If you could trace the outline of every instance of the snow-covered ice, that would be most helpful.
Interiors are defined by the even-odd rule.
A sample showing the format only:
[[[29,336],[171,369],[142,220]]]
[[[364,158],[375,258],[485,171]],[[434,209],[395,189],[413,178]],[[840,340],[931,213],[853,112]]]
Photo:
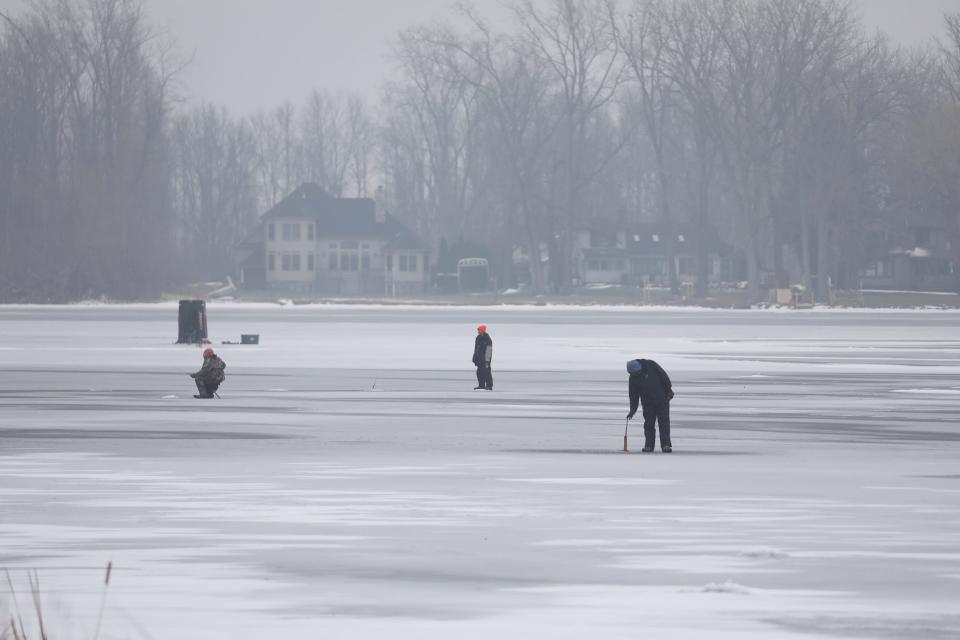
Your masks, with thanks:
[[[218,302],[208,308],[215,346],[229,365],[221,400],[197,402],[188,372],[200,367],[199,349],[177,345],[175,305],[0,307],[0,568],[9,568],[27,603],[26,570],[38,570],[52,639],[90,637],[99,610],[104,566],[114,562],[103,637],[158,638],[638,638],[960,638],[960,404],[960,312],[755,312],[603,308],[451,308],[247,305]],[[626,403],[625,361],[640,355],[659,359],[674,379],[674,455],[621,453]],[[475,324],[488,323],[495,343],[495,392],[477,392],[470,360]],[[258,346],[219,345],[243,333],[260,333]],[[633,423],[630,445],[640,448],[641,426]]]

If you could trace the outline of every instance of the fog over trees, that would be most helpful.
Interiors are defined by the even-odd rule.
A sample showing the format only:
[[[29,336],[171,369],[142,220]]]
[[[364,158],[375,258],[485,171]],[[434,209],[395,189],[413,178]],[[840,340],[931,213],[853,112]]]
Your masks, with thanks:
[[[257,228],[259,215],[304,182],[315,182],[337,197],[370,197],[382,185],[390,210],[436,247],[463,239],[484,247],[505,286],[516,254],[530,255],[531,285],[535,292],[567,292],[574,282],[576,232],[595,224],[626,226],[643,222],[717,229],[724,241],[742,251],[751,300],[759,300],[765,278],[787,285],[793,273],[809,288],[854,287],[867,254],[870,225],[907,219],[945,228],[960,263],[960,13],[945,16],[941,35],[920,49],[905,49],[868,30],[845,0],[514,0],[509,25],[492,25],[480,12],[464,9],[398,33],[393,49],[400,71],[382,88],[377,102],[320,86],[300,105],[277,96],[277,108],[248,116],[189,100],[176,80],[186,60],[135,0],[44,0],[23,13],[0,16],[0,301],[61,301],[104,296],[119,299],[151,298],[178,284],[223,278],[234,271],[237,245]],[[697,282],[700,297],[707,295],[705,271]],[[669,283],[679,286],[674,267]]]

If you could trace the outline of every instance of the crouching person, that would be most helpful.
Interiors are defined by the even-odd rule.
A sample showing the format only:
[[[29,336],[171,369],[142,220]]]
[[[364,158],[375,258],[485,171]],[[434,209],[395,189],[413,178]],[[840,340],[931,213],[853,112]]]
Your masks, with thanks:
[[[203,353],[204,362],[200,370],[194,373],[189,374],[195,381],[199,393],[193,398],[213,398],[220,385],[225,379],[225,375],[224,370],[226,366],[225,362],[217,356],[212,348],[207,348]]]

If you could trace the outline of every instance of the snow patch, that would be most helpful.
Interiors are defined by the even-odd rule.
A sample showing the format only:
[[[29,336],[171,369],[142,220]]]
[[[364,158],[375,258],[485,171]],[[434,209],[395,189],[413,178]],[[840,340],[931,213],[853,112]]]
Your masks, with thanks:
[[[744,586],[728,580],[722,583],[710,583],[704,586],[700,591],[704,593],[716,593],[742,595],[748,595],[751,593],[749,589]]]
[[[767,559],[774,560],[785,559],[791,557],[788,553],[782,550],[774,548],[761,548],[757,549],[749,550],[741,552],[741,556],[754,559]]]
[[[614,542],[604,539],[558,539],[556,540],[548,540],[534,543],[535,546],[552,547],[587,548],[610,546]]]
[[[671,481],[661,480],[655,480],[636,478],[582,477],[584,478],[501,478],[500,481],[550,485],[571,485],[594,486],[631,486],[650,485],[669,484]]]
[[[960,394],[960,389],[927,389],[920,388],[916,389],[904,389],[892,390],[892,393],[913,394],[947,395],[955,395]]]

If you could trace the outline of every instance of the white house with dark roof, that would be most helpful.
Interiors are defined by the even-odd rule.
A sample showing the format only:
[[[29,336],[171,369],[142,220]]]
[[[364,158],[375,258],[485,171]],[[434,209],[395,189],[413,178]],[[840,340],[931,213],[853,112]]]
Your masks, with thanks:
[[[259,232],[260,238],[243,243],[247,256],[241,264],[241,282],[251,287],[261,283],[268,288],[311,291],[329,294],[354,295],[413,295],[426,292],[429,280],[430,253],[425,244],[413,232],[368,198],[336,198],[314,184],[304,184],[263,216]]]

